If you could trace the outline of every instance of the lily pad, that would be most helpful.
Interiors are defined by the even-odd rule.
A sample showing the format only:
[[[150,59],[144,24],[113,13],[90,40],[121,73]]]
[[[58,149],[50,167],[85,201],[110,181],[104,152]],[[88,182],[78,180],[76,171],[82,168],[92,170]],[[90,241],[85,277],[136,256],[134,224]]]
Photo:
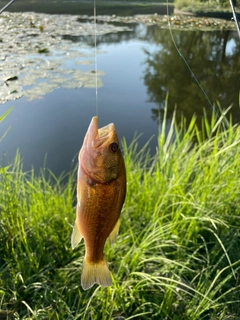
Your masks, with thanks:
[[[92,61],[88,60],[79,60],[74,62],[78,65],[87,65],[92,64]]]
[[[103,85],[102,77],[105,73],[98,71],[97,75],[91,71],[94,67],[93,62],[95,51],[92,45],[83,44],[82,37],[87,37],[95,34],[95,27],[91,20],[87,19],[83,22],[77,16],[69,15],[52,15],[40,13],[25,12],[23,13],[14,13],[4,12],[0,17],[0,31],[1,35],[0,44],[0,50],[1,54],[0,61],[0,84],[1,88],[0,99],[0,103],[18,98],[24,96],[30,99],[38,98],[60,87],[69,88],[94,88],[97,76],[99,87]],[[131,31],[128,26],[118,26],[109,23],[99,25],[97,29],[97,34],[100,35],[111,33]],[[87,64],[91,68],[88,72],[80,70],[82,64],[86,70]],[[103,54],[105,53],[97,49],[97,54]],[[14,82],[17,82],[18,88]]]
[[[61,85],[67,81],[69,80],[65,77],[57,76],[52,76],[54,77],[50,78],[50,83],[57,84]]]
[[[23,92],[21,91],[22,87],[16,84],[12,87],[11,88],[6,84],[5,84],[0,87],[0,103],[3,103],[9,100],[15,100],[23,96]]]
[[[78,81],[70,81],[72,82],[67,82],[63,83],[62,87],[64,88],[71,89],[77,89],[83,87],[83,83],[80,81],[76,82]]]
[[[44,48],[40,49],[39,47],[38,52],[39,53],[49,53],[49,49],[48,48]]]
[[[177,15],[170,16],[164,15],[165,16],[155,14],[153,15],[141,15],[129,16],[125,17],[113,15],[114,16],[107,16],[103,15],[98,17],[98,21],[101,21],[107,23],[115,22],[119,23],[119,22],[128,24],[137,23],[142,23],[148,25],[157,25],[162,28],[169,29],[169,23],[172,29],[191,30],[235,30],[236,28],[234,22],[225,20],[224,19],[208,18],[205,17],[201,18],[193,16]],[[95,19],[92,16],[91,19]]]
[[[37,85],[30,89],[25,91],[23,95],[27,97],[27,99],[32,100],[36,98],[38,98],[44,95],[53,91],[54,89],[59,88],[59,86],[58,84],[42,82],[38,84]]]
[[[84,82],[84,87],[87,88],[93,88],[93,90],[96,86],[96,79],[94,78],[86,78]],[[102,85],[104,85],[102,80],[101,78],[97,78],[97,88],[100,88],[104,86]]]

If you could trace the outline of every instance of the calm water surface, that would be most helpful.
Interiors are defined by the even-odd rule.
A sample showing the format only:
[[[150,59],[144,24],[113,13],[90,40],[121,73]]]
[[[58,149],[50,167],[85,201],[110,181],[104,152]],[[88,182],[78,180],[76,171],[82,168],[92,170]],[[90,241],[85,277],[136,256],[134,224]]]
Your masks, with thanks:
[[[139,139],[139,146],[143,145],[152,137],[150,146],[153,153],[157,145],[157,135],[162,116],[166,95],[169,91],[169,120],[176,104],[178,112],[177,116],[184,114],[189,120],[194,113],[198,115],[199,122],[205,108],[210,115],[211,108],[206,98],[188,70],[182,59],[176,51],[168,30],[163,30],[156,27],[139,24],[133,24],[130,31],[111,33],[98,37],[98,69],[104,71],[105,75],[101,77],[104,85],[98,89],[99,125],[102,126],[114,121],[120,140],[124,137],[131,142],[136,132],[143,134]],[[33,165],[37,172],[42,165],[47,154],[46,166],[58,175],[63,171],[67,171],[77,163],[76,156],[81,146],[86,131],[92,116],[96,114],[95,89],[81,87],[77,89],[57,89],[39,99],[28,100],[24,97],[14,101],[8,101],[0,106],[0,115],[10,107],[14,106],[13,110],[1,124],[0,135],[11,125],[11,129],[0,144],[0,151],[5,163],[11,160],[19,149],[23,160],[24,170],[29,170]],[[174,31],[174,37],[179,48],[206,92],[212,103],[219,101],[224,108],[233,103],[233,114],[235,122],[239,121],[238,101],[240,86],[240,64],[239,55],[240,47],[236,32],[186,32]],[[85,44],[89,53],[94,53],[92,36],[73,36],[69,34],[64,36],[70,48],[78,43]],[[87,65],[76,65],[76,56],[66,62],[69,68],[78,68],[84,71],[94,70],[94,59]]]

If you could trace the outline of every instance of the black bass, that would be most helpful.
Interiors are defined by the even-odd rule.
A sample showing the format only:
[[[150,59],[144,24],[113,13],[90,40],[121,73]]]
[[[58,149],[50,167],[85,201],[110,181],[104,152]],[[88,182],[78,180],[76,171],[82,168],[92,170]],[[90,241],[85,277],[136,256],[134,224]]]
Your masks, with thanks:
[[[88,129],[81,149],[79,153],[79,161],[77,191],[77,201],[76,219],[71,238],[71,243],[73,250],[84,237],[85,249],[85,255],[81,279],[81,284],[84,290],[91,288],[96,283],[102,286],[108,286],[112,285],[111,275],[104,257],[103,250],[107,237],[112,245],[118,234],[120,222],[119,217],[125,199],[126,189],[126,174],[124,160],[120,150],[118,138],[113,123],[98,129],[98,117],[93,117]]]

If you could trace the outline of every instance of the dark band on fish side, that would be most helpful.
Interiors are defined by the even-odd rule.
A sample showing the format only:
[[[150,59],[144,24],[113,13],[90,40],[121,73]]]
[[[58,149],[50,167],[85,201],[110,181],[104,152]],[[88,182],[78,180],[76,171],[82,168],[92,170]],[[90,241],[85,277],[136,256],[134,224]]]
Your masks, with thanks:
[[[112,153],[116,153],[117,152],[119,147],[118,143],[113,142],[115,143],[110,144],[109,149]]]

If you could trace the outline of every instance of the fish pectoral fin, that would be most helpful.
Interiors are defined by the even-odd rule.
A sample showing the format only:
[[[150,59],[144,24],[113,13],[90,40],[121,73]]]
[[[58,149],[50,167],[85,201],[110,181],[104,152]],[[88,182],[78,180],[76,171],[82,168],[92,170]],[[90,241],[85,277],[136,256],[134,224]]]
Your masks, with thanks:
[[[71,246],[73,250],[80,242],[83,237],[82,236],[77,225],[77,221],[75,221],[75,222],[72,233],[71,238]]]
[[[110,245],[111,246],[112,246],[116,239],[119,231],[120,223],[120,218],[119,218],[113,229],[108,238]]]
[[[96,283],[104,287],[111,286],[112,284],[111,274],[108,268],[106,260],[103,260],[98,262],[94,262],[88,261],[85,257],[83,264],[83,269],[81,279],[81,284],[83,289],[86,290],[90,288]]]

